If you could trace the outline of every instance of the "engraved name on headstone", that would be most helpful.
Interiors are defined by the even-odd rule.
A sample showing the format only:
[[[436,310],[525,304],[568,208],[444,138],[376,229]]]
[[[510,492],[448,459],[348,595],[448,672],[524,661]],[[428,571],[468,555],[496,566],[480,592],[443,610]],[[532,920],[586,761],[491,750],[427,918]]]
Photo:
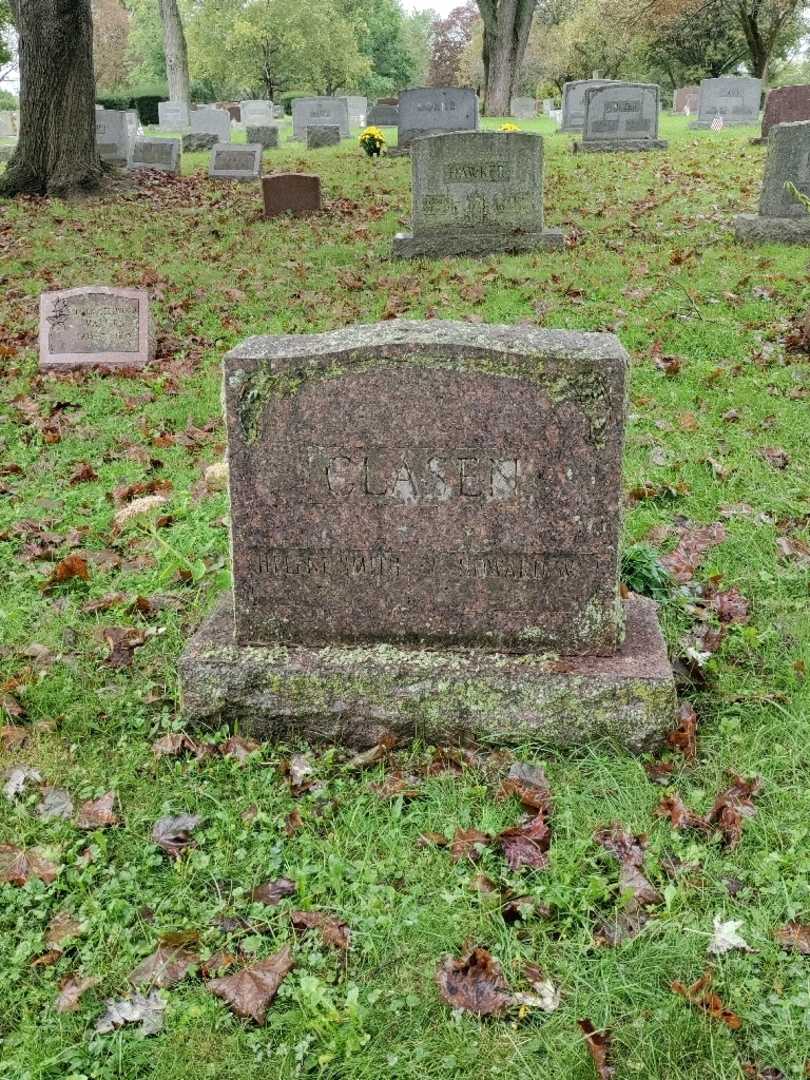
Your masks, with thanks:
[[[141,367],[154,356],[154,342],[151,332],[148,295],[145,290],[90,286],[41,294],[40,302],[40,368],[44,370],[97,366],[106,368]]]

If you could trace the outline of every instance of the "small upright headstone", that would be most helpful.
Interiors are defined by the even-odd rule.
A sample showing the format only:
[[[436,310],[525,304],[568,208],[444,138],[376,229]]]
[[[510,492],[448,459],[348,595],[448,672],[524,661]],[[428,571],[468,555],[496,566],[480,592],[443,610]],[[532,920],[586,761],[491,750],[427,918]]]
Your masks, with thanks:
[[[262,186],[265,218],[271,218],[287,213],[297,216],[302,216],[321,210],[320,178],[316,175],[306,174],[285,173],[262,177]]]
[[[790,183],[803,195],[810,197],[810,120],[776,125],[771,127],[758,215],[743,214],[736,218],[735,229],[738,240],[750,243],[783,243],[810,244],[810,210],[785,186]]]
[[[543,138],[537,134],[483,131],[440,134],[416,139],[411,146],[413,203],[412,234],[398,234],[394,240],[394,255],[403,258],[432,257],[563,248],[563,232],[544,228],[543,191]]]
[[[207,151],[216,145],[219,145],[219,140],[217,134],[200,132],[196,133],[187,132],[182,138],[182,149],[184,153],[193,153]]]
[[[261,145],[265,149],[277,148],[279,144],[279,126],[274,123],[264,126],[248,126],[246,130],[247,142]]]
[[[695,84],[675,89],[673,101],[673,113],[681,115],[691,115],[697,112],[699,99],[700,87]]]
[[[659,108],[659,89],[658,85],[616,82],[589,88],[586,94],[583,140],[573,144],[573,151],[581,152],[643,151],[666,148],[667,142],[658,138]]]
[[[756,78],[730,76],[726,77],[703,79],[700,85],[697,119],[689,124],[691,129],[709,129],[717,117],[722,118],[723,126],[736,125],[754,125],[758,122],[762,85],[761,80]]]
[[[399,108],[398,104],[389,104],[379,102],[372,107],[367,116],[368,125],[381,127],[388,126],[397,126],[399,122]]]
[[[510,114],[512,118],[526,120],[536,118],[537,112],[535,98],[525,96],[523,97],[513,97],[511,100]]]
[[[182,132],[190,126],[190,113],[187,103],[179,101],[159,101],[158,106],[159,126],[167,131]]]
[[[227,419],[233,588],[187,646],[180,661],[181,700],[187,723],[217,726],[237,721],[245,734],[330,738],[362,745],[378,742],[383,733],[441,743],[452,741],[589,743],[599,735],[639,750],[662,740],[674,717],[674,681],[652,602],[638,597],[621,600],[618,570],[628,355],[614,335],[432,321],[357,326],[317,336],[253,337],[224,357],[224,400]]]
[[[253,99],[240,102],[241,122],[247,127],[270,127],[273,123],[273,101],[262,99]]]
[[[17,145],[15,141],[14,143],[0,145],[0,163],[7,163],[13,156],[16,150]]]
[[[18,113],[12,110],[0,110],[0,137],[10,138],[17,137],[19,125],[18,118]]]
[[[209,177],[238,180],[251,180],[260,177],[262,158],[262,146],[258,144],[239,144],[226,143],[213,146],[209,167]]]
[[[122,167],[126,167],[128,163],[131,149],[130,136],[130,124],[125,110],[96,109],[95,115],[96,133],[96,149],[101,160],[107,163]]]
[[[475,91],[470,88],[415,88],[402,91],[399,100],[398,142],[397,148],[400,152],[409,150],[414,140],[419,137],[446,132],[477,131],[479,127],[479,103]]]
[[[804,84],[781,86],[768,92],[763,117],[760,141],[766,141],[771,130],[776,124],[798,122],[810,120],[810,85]]]
[[[366,127],[368,108],[368,101],[365,96],[353,95],[349,95],[344,97],[347,103],[349,118],[349,124],[351,129],[361,129]]]
[[[348,103],[346,98],[328,97],[310,97],[293,99],[293,139],[306,141],[307,127],[323,125],[338,125],[341,138],[348,138],[350,133]]]
[[[611,80],[578,80],[565,83],[563,89],[560,131],[568,133],[581,133],[584,127],[586,93],[590,88],[609,84]]]
[[[543,113],[546,115],[550,115],[554,107],[554,99],[548,98],[545,98],[542,103]]]
[[[181,153],[181,140],[143,136],[134,140],[130,163],[130,169],[151,169],[177,175],[180,171]]]
[[[282,105],[278,105],[274,104],[272,109],[273,115],[274,120],[282,120],[285,115],[284,108]]]
[[[230,143],[231,117],[227,110],[208,106],[191,110],[190,117],[190,129],[192,134],[216,135],[218,143]]]
[[[306,132],[307,148],[312,149],[335,146],[339,145],[341,141],[340,127],[336,125],[319,124],[307,126]]]
[[[154,341],[151,329],[148,294],[145,290],[92,286],[42,293],[40,300],[39,363],[42,370],[99,367],[108,369],[141,367],[154,357]]]

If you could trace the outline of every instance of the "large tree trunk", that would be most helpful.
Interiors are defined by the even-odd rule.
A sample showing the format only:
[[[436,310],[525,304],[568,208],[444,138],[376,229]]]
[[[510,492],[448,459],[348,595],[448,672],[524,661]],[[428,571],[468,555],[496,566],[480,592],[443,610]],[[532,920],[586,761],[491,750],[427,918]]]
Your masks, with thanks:
[[[90,0],[12,0],[12,12],[18,35],[20,79],[20,130],[17,148],[0,181],[0,193],[7,195],[24,193],[64,195],[96,188],[102,176],[102,167],[96,151],[92,22]]]
[[[484,25],[484,37],[483,54],[485,77],[484,112],[490,116],[508,116],[520,69],[524,56],[537,0],[477,0]]]
[[[186,41],[177,0],[159,0],[160,11],[163,28],[165,57],[169,92],[169,97],[173,101],[189,102],[189,79]]]

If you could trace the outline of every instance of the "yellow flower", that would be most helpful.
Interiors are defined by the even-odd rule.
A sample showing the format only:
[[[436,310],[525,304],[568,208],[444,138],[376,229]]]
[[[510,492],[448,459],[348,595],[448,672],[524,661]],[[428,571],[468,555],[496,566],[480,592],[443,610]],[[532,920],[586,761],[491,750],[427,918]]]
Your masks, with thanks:
[[[499,129],[500,132],[508,132],[506,133],[520,132],[521,128],[517,125],[510,122],[506,122]]]
[[[366,128],[360,136],[359,140],[362,145],[366,141],[372,140],[382,144],[386,141],[383,133],[379,127],[371,126]]]

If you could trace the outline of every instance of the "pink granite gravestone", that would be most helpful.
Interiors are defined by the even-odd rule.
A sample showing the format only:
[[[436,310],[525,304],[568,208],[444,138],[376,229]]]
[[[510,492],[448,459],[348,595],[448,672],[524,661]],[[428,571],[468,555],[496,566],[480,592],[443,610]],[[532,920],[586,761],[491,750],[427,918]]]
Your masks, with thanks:
[[[151,329],[148,294],[145,290],[99,286],[87,286],[42,294],[40,300],[40,369],[45,370],[97,367],[107,369],[142,367],[154,357],[154,341]]]

